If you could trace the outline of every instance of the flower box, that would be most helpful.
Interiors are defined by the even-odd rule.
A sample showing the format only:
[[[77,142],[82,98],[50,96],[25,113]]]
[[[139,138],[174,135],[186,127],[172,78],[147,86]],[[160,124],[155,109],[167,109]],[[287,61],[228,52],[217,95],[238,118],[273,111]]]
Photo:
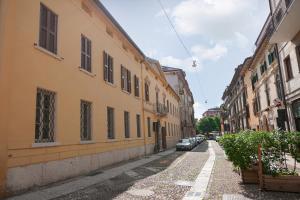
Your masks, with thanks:
[[[288,175],[278,176],[262,175],[262,186],[264,190],[269,191],[291,192],[300,192],[300,176],[296,176]]]
[[[258,171],[258,167],[252,167],[254,168],[243,170],[241,170],[241,174],[243,183],[246,184],[258,184],[259,182]]]

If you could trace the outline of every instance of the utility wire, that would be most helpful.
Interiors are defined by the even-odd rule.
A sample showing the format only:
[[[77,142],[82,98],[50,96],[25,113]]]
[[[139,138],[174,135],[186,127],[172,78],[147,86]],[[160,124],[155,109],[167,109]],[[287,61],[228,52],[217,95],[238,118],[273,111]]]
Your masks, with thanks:
[[[164,13],[167,19],[175,33],[179,41],[185,50],[189,57],[190,56],[192,59],[193,57],[192,55],[185,44],[181,38],[175,27],[167,13],[161,1],[162,0],[156,0],[159,2],[160,6]]]
[[[174,31],[179,41],[185,50],[188,55],[189,56],[193,59],[193,57],[191,53],[180,36],[171,20],[164,6],[161,1],[162,0],[157,0],[167,19],[171,27]],[[199,80],[197,80],[198,85],[200,88],[200,93],[201,93],[200,95],[204,97],[205,103],[206,105],[208,102],[208,101],[206,97],[206,94],[205,96]],[[193,67],[196,67],[196,62],[194,59],[193,62]]]

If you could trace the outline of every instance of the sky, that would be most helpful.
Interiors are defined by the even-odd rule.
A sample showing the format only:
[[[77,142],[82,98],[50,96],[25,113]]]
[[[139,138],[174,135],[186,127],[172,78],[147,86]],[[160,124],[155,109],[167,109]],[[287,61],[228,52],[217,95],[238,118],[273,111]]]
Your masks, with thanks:
[[[158,0],[100,0],[113,16],[139,47],[146,55],[155,59],[159,60],[162,65],[181,68],[186,72],[186,78],[189,84],[194,97],[195,118],[200,118],[205,111],[209,108],[220,106],[222,102],[222,95],[226,87],[230,82],[236,67],[243,62],[246,57],[253,55],[255,48],[255,42],[262,27],[269,13],[269,9],[268,0],[160,0],[172,22],[172,23],[182,39],[190,54],[187,53],[177,37],[161,7]],[[192,60],[197,60],[197,67],[192,67]]]

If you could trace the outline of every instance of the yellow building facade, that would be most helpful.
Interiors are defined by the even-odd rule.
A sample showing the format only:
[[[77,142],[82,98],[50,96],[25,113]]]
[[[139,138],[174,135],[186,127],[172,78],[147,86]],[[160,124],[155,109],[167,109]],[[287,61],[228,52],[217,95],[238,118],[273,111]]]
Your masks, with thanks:
[[[0,190],[1,194],[23,190],[38,185],[43,185],[95,170],[107,165],[172,147],[180,137],[179,98],[167,82],[157,61],[147,58],[103,6],[100,2],[91,0],[65,0],[61,1],[43,0],[0,0],[0,103]]]

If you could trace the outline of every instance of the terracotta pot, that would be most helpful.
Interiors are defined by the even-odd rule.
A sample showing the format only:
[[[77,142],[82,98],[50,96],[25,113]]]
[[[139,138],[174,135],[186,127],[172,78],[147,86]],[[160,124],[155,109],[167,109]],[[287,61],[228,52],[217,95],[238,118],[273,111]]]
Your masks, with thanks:
[[[291,192],[300,192],[300,176],[288,176],[290,175],[282,176],[278,176],[274,177],[269,175],[264,175],[262,176],[263,182],[263,189],[268,191],[272,191]]]
[[[243,170],[241,170],[242,180],[244,184],[258,184],[259,182],[258,172],[258,168],[256,167],[252,167],[254,168]]]

